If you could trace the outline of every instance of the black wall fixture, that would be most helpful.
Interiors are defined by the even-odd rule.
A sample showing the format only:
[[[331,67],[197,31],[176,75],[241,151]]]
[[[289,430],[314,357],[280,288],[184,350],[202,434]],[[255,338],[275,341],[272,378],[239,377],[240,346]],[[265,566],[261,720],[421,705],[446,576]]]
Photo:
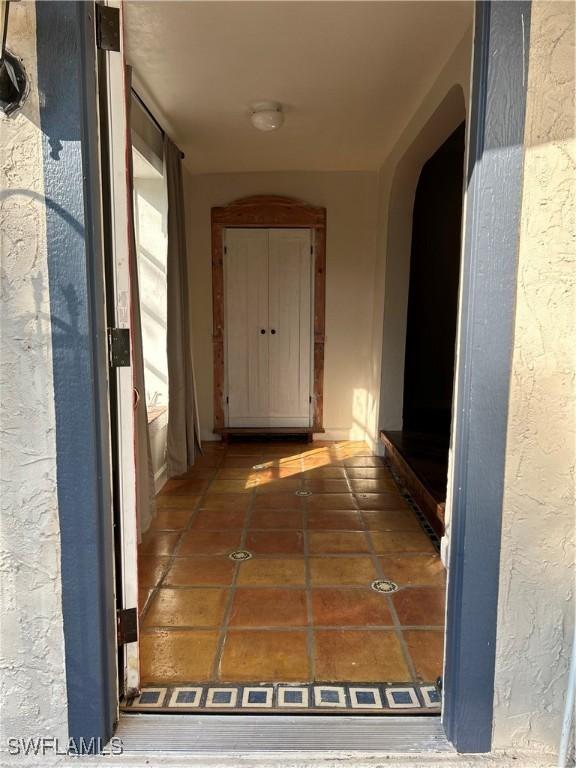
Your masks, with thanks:
[[[12,53],[7,50],[6,44],[10,4],[9,0],[6,0],[2,29],[2,45],[0,59],[0,109],[7,115],[11,114],[21,106],[28,94],[28,82],[25,70],[21,61]]]

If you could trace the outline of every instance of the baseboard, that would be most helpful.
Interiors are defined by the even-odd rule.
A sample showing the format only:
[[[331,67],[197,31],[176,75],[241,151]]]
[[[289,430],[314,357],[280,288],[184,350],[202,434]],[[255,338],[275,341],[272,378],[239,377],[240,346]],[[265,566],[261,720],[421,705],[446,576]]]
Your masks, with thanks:
[[[356,428],[331,428],[327,427],[323,433],[314,433],[313,439],[319,441],[362,441],[366,442],[371,450],[376,451],[379,442],[366,432],[362,432]]]
[[[215,433],[210,430],[201,430],[201,440],[204,442],[221,442],[221,437],[219,434]]]
[[[158,494],[159,492],[166,483],[168,479],[167,470],[167,466],[165,463],[154,475],[154,479],[155,493]]]
[[[380,443],[367,435],[351,437],[351,429],[341,428],[326,428],[324,432],[320,433],[314,433],[313,438],[314,441],[336,441],[365,440],[374,452],[382,451],[382,447]],[[202,430],[201,435],[202,442],[221,442],[221,435],[208,430]]]
[[[441,561],[445,568],[448,569],[449,559],[449,554],[450,540],[449,536],[445,531],[445,535],[441,539],[440,555]]]
[[[324,432],[320,433],[314,433],[313,440],[320,441],[346,441],[350,439],[350,429],[334,429],[326,428]]]

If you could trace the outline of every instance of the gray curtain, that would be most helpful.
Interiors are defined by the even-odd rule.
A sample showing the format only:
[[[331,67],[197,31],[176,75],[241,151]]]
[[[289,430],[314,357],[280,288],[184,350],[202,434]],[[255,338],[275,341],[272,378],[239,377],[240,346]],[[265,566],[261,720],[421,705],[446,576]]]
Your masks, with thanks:
[[[133,173],[130,119],[131,99],[131,67],[126,67],[127,152],[126,165],[129,198],[127,202],[129,247],[129,261],[131,296],[131,333],[132,355],[132,373],[134,392],[134,409],[136,488],[136,508],[140,534],[147,529],[155,513],[155,494],[154,475],[148,426],[147,404],[145,388],[144,363],[141,321],[139,285],[134,216],[133,193]]]
[[[185,473],[194,463],[195,448],[200,448],[190,332],[189,289],[185,226],[185,215],[180,151],[172,141],[165,136],[164,145],[164,158],[168,196],[167,237],[167,330],[168,394],[167,469],[169,477]]]

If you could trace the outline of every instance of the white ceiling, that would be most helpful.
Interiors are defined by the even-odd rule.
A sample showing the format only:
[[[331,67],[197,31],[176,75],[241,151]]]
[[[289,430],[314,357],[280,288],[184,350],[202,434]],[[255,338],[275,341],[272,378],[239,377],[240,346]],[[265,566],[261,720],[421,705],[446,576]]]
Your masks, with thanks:
[[[195,172],[215,172],[293,170],[374,170],[381,164],[402,129],[472,21],[472,2],[304,1],[221,2],[125,0],[126,54],[144,95],[163,116],[169,130],[185,154],[188,168]],[[275,133],[258,133],[249,122],[249,105],[258,100],[279,100],[285,107],[285,126]]]

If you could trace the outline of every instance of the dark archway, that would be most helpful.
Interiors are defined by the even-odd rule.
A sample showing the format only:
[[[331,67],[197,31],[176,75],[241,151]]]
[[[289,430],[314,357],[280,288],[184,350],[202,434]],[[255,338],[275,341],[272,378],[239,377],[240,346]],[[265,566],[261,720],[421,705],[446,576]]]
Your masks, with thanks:
[[[413,209],[403,393],[403,429],[399,431],[385,431],[382,436],[389,456],[404,479],[437,534],[443,535],[454,377],[460,265],[465,139],[465,123],[462,122],[427,161],[422,168],[416,189]]]
[[[415,198],[413,218],[404,384],[403,417],[403,431],[439,435],[448,438],[450,431],[454,370],[461,241],[462,192],[463,186],[465,134],[463,122],[425,164],[420,175]]]

